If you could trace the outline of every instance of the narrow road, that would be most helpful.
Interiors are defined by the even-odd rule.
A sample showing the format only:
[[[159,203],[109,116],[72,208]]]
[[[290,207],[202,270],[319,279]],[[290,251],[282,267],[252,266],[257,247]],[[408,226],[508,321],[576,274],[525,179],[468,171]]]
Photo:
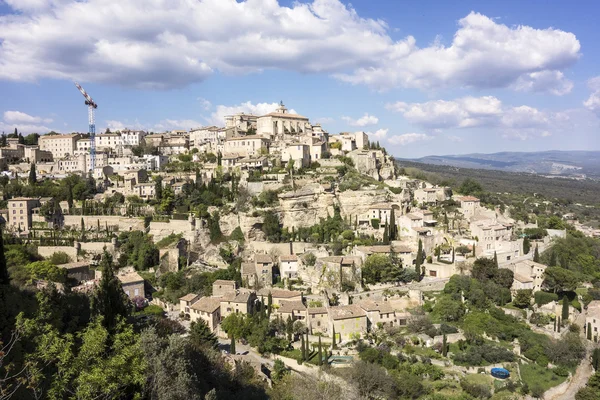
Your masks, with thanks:
[[[544,398],[546,400],[571,400],[575,398],[575,394],[583,387],[584,387],[592,373],[592,369],[590,361],[586,353],[586,358],[580,365],[577,369],[575,374],[572,378],[566,390],[562,393],[552,393],[552,388],[548,391]]]

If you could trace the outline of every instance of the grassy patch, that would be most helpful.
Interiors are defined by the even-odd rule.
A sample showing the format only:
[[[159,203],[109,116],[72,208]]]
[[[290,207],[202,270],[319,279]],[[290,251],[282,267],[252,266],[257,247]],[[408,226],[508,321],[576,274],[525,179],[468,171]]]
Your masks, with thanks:
[[[526,383],[531,390],[535,386],[540,386],[545,391],[560,384],[566,380],[566,377],[562,377],[558,376],[548,369],[535,364],[531,363],[529,364],[523,364],[520,366],[520,370],[522,381]]]
[[[430,348],[422,347],[418,346],[406,345],[403,349],[403,353],[410,355],[417,355],[431,358],[436,359],[442,359],[443,357],[438,353],[432,349]]]
[[[181,234],[171,234],[165,237],[156,243],[156,245],[159,249],[161,248],[165,248],[174,243],[175,243],[181,239],[183,234],[179,233]]]
[[[577,288],[575,291],[579,296],[583,296],[587,294],[588,294],[588,288],[583,288],[583,287],[581,288]]]

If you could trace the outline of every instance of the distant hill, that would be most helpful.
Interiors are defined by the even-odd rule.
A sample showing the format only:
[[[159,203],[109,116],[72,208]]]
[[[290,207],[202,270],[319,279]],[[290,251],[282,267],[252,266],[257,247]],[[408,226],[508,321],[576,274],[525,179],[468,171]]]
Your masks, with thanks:
[[[538,174],[546,176],[557,176],[575,178],[585,177],[595,179],[600,179],[600,151],[545,151],[543,152],[504,152],[489,154],[476,153],[463,155],[429,156],[416,159],[404,159],[406,160],[421,163],[450,166],[462,168],[485,169],[515,172],[524,172]]]

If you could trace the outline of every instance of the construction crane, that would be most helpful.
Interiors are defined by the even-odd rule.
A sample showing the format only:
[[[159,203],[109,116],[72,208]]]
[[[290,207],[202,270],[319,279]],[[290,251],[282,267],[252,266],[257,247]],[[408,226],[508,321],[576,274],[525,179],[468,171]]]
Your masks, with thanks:
[[[79,90],[85,98],[85,103],[88,107],[88,120],[89,124],[90,146],[90,164],[92,172],[94,171],[95,167],[96,150],[95,143],[95,110],[98,106],[94,101],[80,85],[75,81],[75,85]]]

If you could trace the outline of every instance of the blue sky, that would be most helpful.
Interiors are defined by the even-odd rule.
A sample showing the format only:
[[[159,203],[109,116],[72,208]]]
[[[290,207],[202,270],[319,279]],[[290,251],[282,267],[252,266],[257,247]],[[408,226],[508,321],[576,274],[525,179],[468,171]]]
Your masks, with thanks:
[[[560,1],[356,1],[320,0],[297,2],[269,0],[198,0],[92,0],[76,2],[64,0],[0,0],[0,125],[0,131],[12,132],[16,126],[21,132],[86,131],[87,115],[83,99],[71,81],[78,80],[97,102],[97,130],[128,127],[157,131],[184,129],[221,122],[223,116],[236,111],[267,113],[282,99],[288,107],[325,127],[330,132],[364,130],[399,157],[477,152],[600,149],[600,56],[596,23],[600,3],[582,0],[575,5]]]

